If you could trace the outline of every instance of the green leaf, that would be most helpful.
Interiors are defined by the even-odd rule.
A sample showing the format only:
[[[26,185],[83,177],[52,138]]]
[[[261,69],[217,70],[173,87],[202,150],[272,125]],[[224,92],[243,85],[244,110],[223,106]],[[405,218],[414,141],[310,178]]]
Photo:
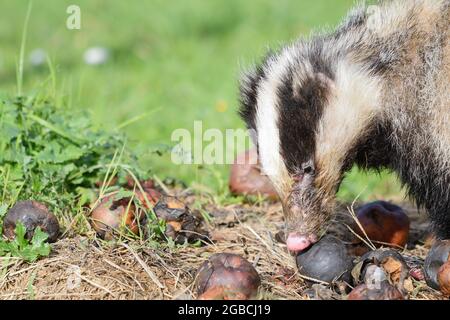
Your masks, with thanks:
[[[126,189],[121,189],[115,194],[114,195],[114,200],[120,200],[126,198],[132,197],[134,193],[132,191],[124,190]]]
[[[31,242],[34,248],[35,247],[40,247],[48,238],[48,234],[43,231],[42,231],[40,227],[37,227],[34,232]]]
[[[75,143],[79,143],[81,139],[72,136],[68,134],[58,127],[34,114],[29,114],[28,117],[33,120],[35,121],[44,127],[67,139],[72,141]]]
[[[0,241],[0,255],[3,256],[7,253],[10,252],[10,247],[8,242],[4,241]]]
[[[19,127],[15,124],[13,123],[7,122],[0,125],[0,135],[4,141],[9,141],[13,139],[14,138],[18,137],[21,131]]]
[[[38,257],[42,256],[46,256],[50,255],[51,247],[48,243],[44,242],[48,239],[48,234],[44,232],[39,228],[41,227],[37,227],[34,232],[33,239],[32,237],[31,244],[31,248],[29,245],[28,255],[25,259],[32,262],[36,260],[37,260]]]
[[[119,151],[121,156],[114,163],[117,167],[116,175],[123,178],[127,174],[123,168],[131,170],[139,179],[149,171],[141,169],[138,162],[141,158],[138,153],[125,148],[127,138],[120,132],[106,132],[94,126],[87,112],[77,112],[65,105],[63,99],[57,100],[41,91],[32,95],[0,101],[0,185],[4,186],[2,203],[13,203],[18,200],[33,198],[51,205],[50,209],[69,208],[75,216],[79,210],[78,201],[86,201],[98,197],[98,191],[94,183],[103,180],[115,154]],[[28,247],[32,246],[25,238],[25,228],[18,227],[17,238],[6,245],[0,240],[2,249],[15,256],[21,255],[28,259],[35,259],[36,250],[45,254],[48,249],[46,245],[36,246],[31,252]],[[131,192],[119,192],[117,198],[131,197]],[[97,193],[94,196],[80,190],[92,190]],[[0,217],[3,212],[6,208],[0,206]],[[149,153],[142,147],[142,154]]]
[[[19,222],[16,224],[15,233],[16,236],[14,241],[17,243],[19,249],[22,249],[26,247],[28,243],[28,242],[25,237],[26,233],[26,227],[20,222]]]
[[[19,222],[16,226],[15,233],[16,231],[16,238],[12,241],[8,241],[0,240],[0,255],[4,255],[10,253],[12,256],[21,258],[26,261],[30,262],[34,262],[40,257],[49,255],[51,251],[51,247],[46,241],[49,236],[38,227],[35,229],[33,237],[30,242],[25,238],[26,230],[23,224]]]
[[[8,206],[6,204],[2,204],[1,206],[0,204],[0,218],[2,218],[7,212]]]

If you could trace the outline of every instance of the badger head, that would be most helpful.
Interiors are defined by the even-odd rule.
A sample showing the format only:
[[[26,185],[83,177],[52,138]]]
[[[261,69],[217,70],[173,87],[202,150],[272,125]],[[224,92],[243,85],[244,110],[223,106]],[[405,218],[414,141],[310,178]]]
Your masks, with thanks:
[[[282,203],[286,222],[287,246],[290,251],[302,251],[318,240],[325,230],[334,210],[336,193],[346,170],[352,167],[355,147],[364,135],[376,112],[379,89],[377,79],[368,76],[362,67],[352,63],[346,58],[330,54],[322,43],[296,43],[285,48],[278,53],[269,55],[261,65],[246,73],[242,78],[240,88],[241,104],[240,115],[253,132],[262,172],[268,176],[279,195]]]

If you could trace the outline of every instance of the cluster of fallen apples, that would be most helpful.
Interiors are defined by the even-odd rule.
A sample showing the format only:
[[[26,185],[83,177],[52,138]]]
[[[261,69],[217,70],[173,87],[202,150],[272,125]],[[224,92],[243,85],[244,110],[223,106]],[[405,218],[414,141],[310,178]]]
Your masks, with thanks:
[[[137,207],[133,201],[128,197],[118,200],[114,200],[115,193],[110,194],[91,206],[92,211],[91,218],[91,224],[99,236],[106,240],[113,239],[120,230],[126,229],[135,234],[139,234],[143,229],[139,227],[146,224],[147,217],[146,212],[151,209],[157,218],[165,222],[165,236],[172,239],[177,243],[192,242],[203,238],[204,231],[201,228],[201,219],[198,214],[191,211],[184,203],[174,196],[166,195],[156,189],[152,180],[140,181],[141,188],[137,190],[133,180],[129,179],[128,183],[126,187],[131,190],[135,190],[134,194],[142,208]]]
[[[325,236],[316,244],[296,256],[296,261],[300,274],[313,285],[311,290],[306,290],[305,295],[312,299],[326,299],[336,296],[336,292],[347,297],[348,300],[405,300],[408,292],[413,290],[411,277],[418,281],[425,280],[428,285],[434,289],[439,290],[446,296],[450,296],[450,240],[442,241],[435,241],[424,263],[423,270],[418,268],[410,268],[405,258],[396,250],[389,248],[380,248],[368,251],[360,256],[352,255],[342,241],[333,236]],[[256,297],[261,281],[259,276],[252,264],[239,255],[223,253],[213,255],[202,265],[197,274],[196,287],[199,299],[250,299]],[[399,207],[383,202],[376,202],[365,206],[357,214],[359,221],[367,228],[364,233],[372,241],[382,240],[383,245],[396,247],[400,244],[406,244],[409,221],[403,211]],[[385,228],[385,222],[395,218],[404,224],[400,230],[393,231]]]
[[[152,180],[141,181],[139,191],[135,187],[134,182],[130,179],[125,187],[130,190],[134,190],[133,195],[134,201],[131,197],[115,198],[119,191],[113,192],[103,196],[90,206],[90,219],[91,225],[99,237],[106,240],[112,240],[125,231],[138,235],[148,230],[140,227],[147,223],[147,213],[150,208],[158,219],[165,222],[165,236],[172,239],[176,243],[194,242],[205,237],[205,233],[201,228],[202,221],[199,214],[190,210],[184,203],[174,196],[166,195],[156,189]],[[44,204],[33,200],[18,201],[7,213],[4,219],[3,234],[10,239],[14,239],[16,225],[20,222],[25,226],[27,239],[32,239],[34,231],[37,227],[48,234],[48,242],[55,242],[60,234],[60,227],[57,219]]]
[[[401,300],[406,298],[408,291],[412,290],[411,277],[418,281],[425,280],[430,287],[441,291],[445,296],[450,296],[450,240],[435,241],[424,263],[423,269],[416,266],[409,266],[410,258],[402,256],[396,249],[403,249],[407,243],[410,229],[410,220],[401,207],[380,200],[363,206],[357,211],[355,222],[352,228],[358,237],[349,247],[336,237],[326,236],[307,250],[297,254],[296,261],[300,274],[309,282],[316,283],[310,291],[306,293],[311,299],[332,298],[335,291],[345,295],[349,300]],[[226,292],[233,292],[227,297],[232,298],[237,294],[230,289],[230,281],[225,288],[219,276],[213,277],[204,269],[208,266],[216,272],[222,272],[225,267],[227,280],[231,277],[228,273],[234,270],[239,273],[239,277],[233,278],[237,282],[234,288],[238,291],[243,282],[241,273],[248,273],[247,282],[252,283],[247,288],[252,288],[255,295],[260,281],[254,268],[249,271],[251,264],[245,261],[241,262],[246,270],[240,270],[235,263],[231,266],[229,255],[219,256],[213,256],[209,262],[203,266],[199,273],[198,290],[199,297],[220,297]],[[238,161],[243,159],[252,160],[257,155],[253,149],[239,156],[231,171],[230,190],[235,193],[251,195],[262,194],[274,199],[276,195],[267,177],[261,174],[258,164],[253,161]],[[213,284],[206,286],[203,277],[208,277]],[[368,241],[374,250],[370,250],[369,246],[360,244]],[[246,290],[242,296],[250,296]],[[279,236],[279,241],[283,241],[285,237]],[[239,258],[234,256],[233,262]],[[328,287],[320,286],[327,283]],[[219,262],[223,263],[219,269]]]
[[[407,298],[407,292],[413,291],[411,277],[418,281],[425,280],[428,285],[450,297],[450,240],[434,242],[422,268],[411,267],[408,258],[401,255],[395,248],[403,248],[407,243],[410,224],[409,218],[400,207],[383,201],[379,201],[362,206],[357,212],[353,228],[359,239],[349,246],[337,238],[329,235],[324,237],[308,249],[297,254],[296,261],[300,274],[313,286],[303,294],[313,299],[329,298],[338,293],[350,300],[400,300]],[[115,237],[124,228],[136,234],[141,232],[140,226],[145,224],[147,216],[143,210],[152,208],[157,218],[166,221],[165,235],[178,243],[193,242],[204,236],[205,232],[201,228],[201,218],[192,213],[183,202],[156,189],[152,181],[143,181],[137,192],[134,182],[130,180],[125,187],[134,191],[134,197],[138,200],[139,206],[130,198],[116,199],[112,193],[102,197],[91,206],[91,225],[100,237],[107,240]],[[213,255],[203,263],[196,275],[195,288],[199,299],[211,300],[223,299],[227,300],[236,299],[242,300],[256,298],[262,281],[254,266],[241,256],[229,253],[219,253]],[[15,238],[15,226],[19,221],[26,227],[26,237],[31,240],[34,230],[38,227],[49,235],[48,241],[53,242],[58,239],[60,232],[57,218],[42,203],[31,201],[19,201],[9,210],[4,219],[3,234],[9,238]],[[261,174],[257,165],[245,164],[235,164],[231,169],[230,188],[232,192],[242,194],[263,194],[272,198],[277,197],[266,177]],[[365,239],[374,247],[370,250],[361,244]],[[251,157],[255,154],[250,151],[240,157]]]

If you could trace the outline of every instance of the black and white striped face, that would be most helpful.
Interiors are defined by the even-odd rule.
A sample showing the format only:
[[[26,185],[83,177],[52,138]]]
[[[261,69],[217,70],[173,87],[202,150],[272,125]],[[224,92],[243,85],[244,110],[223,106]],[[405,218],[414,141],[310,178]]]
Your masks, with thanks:
[[[319,238],[334,210],[334,198],[346,167],[349,155],[364,125],[369,122],[372,103],[367,102],[372,99],[377,100],[366,91],[372,84],[364,75],[344,62],[332,64],[321,58],[321,50],[310,47],[306,51],[297,46],[292,46],[284,49],[280,54],[268,57],[261,67],[247,74],[241,82],[241,115],[249,128],[255,130],[255,141],[263,173],[269,176],[282,201],[286,220],[288,248],[292,251],[301,251]]]

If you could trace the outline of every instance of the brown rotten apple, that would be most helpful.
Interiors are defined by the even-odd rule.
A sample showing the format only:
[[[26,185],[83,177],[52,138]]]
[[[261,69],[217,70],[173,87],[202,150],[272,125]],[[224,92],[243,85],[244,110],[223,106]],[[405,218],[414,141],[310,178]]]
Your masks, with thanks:
[[[382,281],[378,286],[373,286],[365,284],[362,284],[354,288],[348,296],[348,300],[404,300],[402,293],[395,287],[390,284],[386,281]]]
[[[325,236],[311,247],[299,253],[296,258],[298,269],[299,267],[300,274],[313,279],[330,283],[336,280],[342,280],[348,283],[350,279],[350,272],[353,266],[351,257],[349,256],[346,248],[342,241],[332,236]]]
[[[272,199],[277,199],[277,194],[267,176],[263,175],[257,161],[257,154],[256,149],[252,149],[238,155],[234,163],[231,168],[229,184],[229,189],[233,194],[254,195],[261,195],[266,196]]]
[[[159,219],[163,220],[166,224],[165,235],[173,239],[176,243],[193,242],[200,240],[207,240],[206,233],[201,227],[202,223],[201,219],[195,215],[191,211],[186,204],[177,198],[172,196],[160,196],[159,200],[154,207],[153,211]]]
[[[399,247],[404,247],[406,244],[408,239],[410,226],[410,221],[408,217],[400,207],[384,201],[378,201],[364,205],[357,211],[357,218],[368,237],[376,246],[389,245]],[[363,238],[365,238],[364,232],[356,224],[353,229]]]
[[[152,209],[162,196],[160,192],[154,189],[144,188],[143,191],[137,190],[135,191],[135,195],[136,197],[139,201],[142,206],[147,209]]]
[[[447,296],[450,296],[450,260],[444,264],[439,268],[438,273],[438,281],[440,288],[441,292]]]
[[[355,261],[355,266],[352,271],[353,283],[356,285],[366,285],[372,296],[380,295],[380,297],[394,293],[396,293],[387,286],[383,286],[381,285],[384,281],[393,286],[403,295],[405,288],[405,283],[410,271],[408,266],[402,255],[401,255],[395,250],[384,248],[370,251]]]
[[[114,194],[112,194],[103,198],[93,210],[91,216],[91,224],[100,237],[106,240],[111,240],[114,236],[114,232],[117,231],[129,230],[135,234],[139,234],[139,227],[145,217],[145,213],[141,210],[136,209],[135,205],[131,203],[129,198],[125,198],[117,200],[114,199]]]
[[[424,265],[425,280],[430,287],[437,290],[441,290],[441,286],[438,279],[438,275],[441,267],[445,264],[447,264],[450,259],[450,240],[443,240],[441,241],[436,241],[430,250],[425,260]]]
[[[48,234],[48,241],[52,242],[56,241],[59,234],[59,224],[57,219],[53,213],[51,213],[45,205],[36,201],[29,200],[27,201],[19,201],[9,210],[4,219],[3,224],[3,234],[12,240],[15,236],[16,223],[20,222],[25,226],[26,230],[25,238],[30,239],[33,237],[34,232],[37,227]]]
[[[257,272],[251,263],[239,255],[227,253],[213,254],[209,259],[202,264],[197,274],[196,281],[196,289],[200,300],[248,300],[256,297],[261,281]]]

